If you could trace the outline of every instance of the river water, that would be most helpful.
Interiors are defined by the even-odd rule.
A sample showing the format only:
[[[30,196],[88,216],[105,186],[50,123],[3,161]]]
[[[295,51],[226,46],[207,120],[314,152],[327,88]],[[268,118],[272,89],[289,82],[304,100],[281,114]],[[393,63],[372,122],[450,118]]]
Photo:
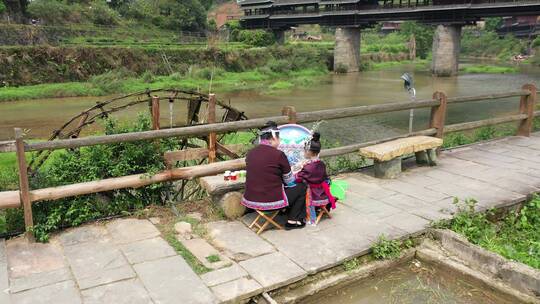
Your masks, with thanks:
[[[485,94],[519,89],[525,83],[540,83],[540,69],[523,66],[517,74],[470,74],[447,78],[432,78],[427,68],[419,68],[412,65],[401,65],[389,69],[342,75],[327,75],[322,82],[307,88],[267,95],[254,91],[243,91],[222,94],[218,93],[218,99],[230,101],[231,105],[245,112],[251,118],[278,115],[285,104],[295,106],[298,111],[309,111],[342,107],[370,105],[411,100],[404,89],[400,77],[403,72],[411,72],[414,76],[418,100],[431,98],[433,92],[438,90],[446,93],[449,97]],[[58,98],[14,101],[0,103],[0,140],[13,138],[13,127],[29,129],[29,138],[44,138],[70,118],[99,101],[106,100],[108,97],[80,97],[76,98]],[[406,132],[408,124],[408,111],[376,115],[324,122],[320,126],[320,130],[324,137],[331,138],[343,144],[380,138]],[[482,119],[518,111],[518,97],[495,102],[455,105],[449,106],[447,124]],[[427,109],[415,111],[415,129],[422,129],[426,127],[429,114]],[[133,118],[137,112],[147,111],[147,105],[141,104],[117,115],[122,119]],[[167,127],[169,123],[169,108],[164,100],[161,107],[162,126]],[[177,106],[173,110],[175,123],[182,123],[181,118],[186,116],[184,107]]]

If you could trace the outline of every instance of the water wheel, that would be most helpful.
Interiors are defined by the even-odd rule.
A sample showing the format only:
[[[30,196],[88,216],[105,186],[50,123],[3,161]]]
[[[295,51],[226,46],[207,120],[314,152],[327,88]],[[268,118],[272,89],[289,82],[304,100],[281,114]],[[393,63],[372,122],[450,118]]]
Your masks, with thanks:
[[[129,94],[98,102],[93,106],[74,116],[57,129],[53,131],[48,140],[76,138],[86,129],[90,129],[99,120],[107,118],[111,114],[120,112],[141,104],[148,104],[150,113],[152,114],[152,98],[159,97],[161,103],[168,103],[169,109],[168,128],[173,128],[205,124],[207,107],[209,100],[209,95],[193,91],[176,89],[159,89]],[[226,122],[243,120],[247,119],[244,113],[217,99],[216,104],[216,112],[222,116],[216,119],[217,122]],[[29,171],[33,176],[44,163],[50,155],[52,151],[40,151],[34,154],[29,164]],[[187,139],[179,139],[180,149],[197,148],[203,148],[207,140],[206,137]],[[187,182],[182,181],[178,189],[182,199],[186,197]],[[206,159],[197,160],[198,164],[206,163]],[[184,166],[195,164],[191,162],[177,165]],[[197,192],[198,187],[190,187],[196,189],[191,191],[191,195]],[[218,143],[224,137],[218,137]]]

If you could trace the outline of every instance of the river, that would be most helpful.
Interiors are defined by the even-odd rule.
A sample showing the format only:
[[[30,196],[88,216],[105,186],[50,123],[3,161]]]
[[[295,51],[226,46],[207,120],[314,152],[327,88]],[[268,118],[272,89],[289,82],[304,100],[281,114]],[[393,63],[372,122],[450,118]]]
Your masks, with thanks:
[[[328,75],[319,83],[310,87],[268,95],[262,94],[256,91],[241,91],[232,93],[218,94],[219,99],[229,101],[235,107],[245,112],[251,118],[278,115],[283,106],[288,105],[296,106],[297,111],[309,111],[342,107],[380,104],[391,102],[401,102],[411,100],[403,87],[400,77],[403,72],[411,72],[414,76],[418,100],[431,98],[433,91],[444,91],[449,97],[485,94],[519,89],[525,83],[540,83],[540,69],[527,66],[520,67],[520,73],[510,74],[466,74],[448,78],[433,78],[426,68],[419,68],[412,65],[401,65],[383,70],[341,75]],[[96,101],[106,100],[108,97],[79,97],[75,98],[59,98],[13,101],[0,103],[0,140],[13,138],[13,127],[29,129],[29,138],[44,138],[70,118],[84,109],[94,105]],[[373,115],[322,123],[320,129],[324,136],[335,139],[341,143],[357,142],[406,132],[408,124],[408,110],[389,114]],[[481,119],[518,111],[518,97],[487,103],[472,103],[449,106],[447,124]],[[426,127],[429,114],[427,109],[415,111],[415,129],[422,129]],[[137,112],[147,111],[146,105],[138,105],[118,115],[122,119],[133,117]],[[167,127],[169,123],[169,111],[165,101],[162,105],[162,126]],[[176,107],[174,111],[175,120],[178,124],[179,117],[184,117],[184,107]]]

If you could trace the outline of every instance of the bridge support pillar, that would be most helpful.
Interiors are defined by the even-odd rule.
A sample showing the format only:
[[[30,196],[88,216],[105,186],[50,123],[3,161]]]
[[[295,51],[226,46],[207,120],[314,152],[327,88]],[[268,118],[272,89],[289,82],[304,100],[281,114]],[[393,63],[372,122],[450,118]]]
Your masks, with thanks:
[[[360,28],[356,27],[349,27],[341,28],[337,27],[335,35],[334,62],[334,71],[342,70],[346,69],[346,72],[358,72],[360,67]]]
[[[285,43],[285,30],[280,29],[278,30],[273,30],[273,33],[275,37],[276,41],[276,43],[280,45],[284,45]]]
[[[433,36],[432,63],[431,71],[434,76],[445,77],[457,75],[458,71],[458,63],[460,47],[461,31],[461,25],[438,25]]]

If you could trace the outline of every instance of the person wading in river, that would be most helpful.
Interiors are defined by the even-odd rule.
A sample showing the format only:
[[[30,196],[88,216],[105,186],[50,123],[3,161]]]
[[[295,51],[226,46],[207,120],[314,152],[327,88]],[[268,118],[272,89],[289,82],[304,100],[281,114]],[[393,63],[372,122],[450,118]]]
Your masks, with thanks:
[[[294,177],[290,166],[286,156],[283,152],[277,149],[280,143],[279,136],[279,130],[275,122],[269,121],[259,132],[259,145],[248,152],[246,158],[247,170],[246,181],[246,190],[241,202],[245,206],[252,209],[261,210],[276,210],[288,207],[287,212],[288,221],[285,226],[288,229],[301,228],[305,226],[305,204],[306,186],[303,184],[295,184]]]

